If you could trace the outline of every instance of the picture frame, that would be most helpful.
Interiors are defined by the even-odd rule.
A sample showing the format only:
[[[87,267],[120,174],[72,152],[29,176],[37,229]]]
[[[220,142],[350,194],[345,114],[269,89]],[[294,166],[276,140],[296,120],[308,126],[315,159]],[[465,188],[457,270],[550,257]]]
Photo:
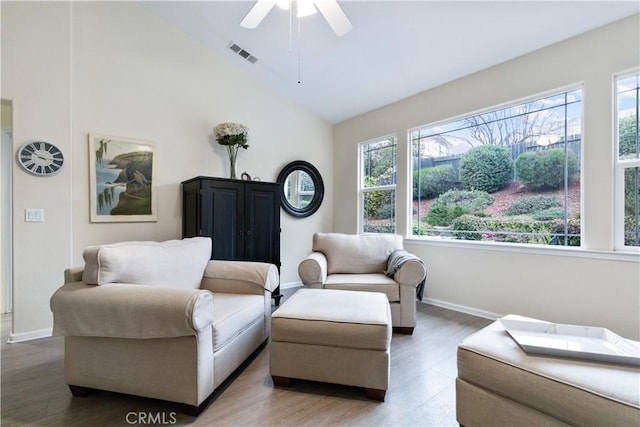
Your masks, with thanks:
[[[90,190],[90,219],[91,223],[104,222],[152,222],[157,221],[157,171],[155,145],[151,142],[147,141],[101,134],[88,134]]]

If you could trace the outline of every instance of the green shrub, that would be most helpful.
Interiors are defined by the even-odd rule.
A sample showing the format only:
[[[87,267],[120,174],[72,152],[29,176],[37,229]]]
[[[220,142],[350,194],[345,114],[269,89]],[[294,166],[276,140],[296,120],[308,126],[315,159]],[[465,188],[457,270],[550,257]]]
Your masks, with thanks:
[[[560,207],[553,207],[539,211],[533,213],[532,218],[538,221],[547,221],[551,220],[564,218],[565,214],[565,210]]]
[[[460,179],[464,187],[468,189],[485,191],[491,193],[498,191],[508,182],[512,179],[513,169],[513,162],[510,149],[506,147],[494,145],[481,145],[473,148],[465,153],[460,160]]]
[[[429,212],[426,217],[426,222],[431,225],[438,226],[446,226],[450,225],[453,220],[458,217],[469,212],[468,211],[459,206],[452,206],[438,205],[436,206],[432,206]]]
[[[381,190],[381,191],[366,192],[364,199],[364,208],[366,213],[369,218],[378,218],[383,217],[385,207],[391,205],[394,203],[392,191]],[[378,185],[377,179],[366,176],[365,181],[367,187]]]
[[[635,157],[638,149],[637,146],[638,137],[636,125],[636,115],[624,117],[619,119],[619,156],[622,158],[631,158]]]
[[[555,197],[540,195],[525,197],[515,202],[505,211],[505,215],[512,216],[514,215],[529,214],[542,211],[550,208],[562,206],[561,205],[560,201]]]
[[[515,161],[516,174],[519,180],[528,188],[536,190],[545,189],[554,189],[559,188],[564,184],[565,176],[565,150],[562,148],[555,148],[542,151],[530,151],[520,154]],[[567,173],[569,180],[577,174],[577,161],[572,151],[567,151]]]
[[[566,235],[567,239],[566,246],[580,246],[581,242],[581,228],[579,219],[571,219],[568,223],[567,231]],[[565,231],[563,223],[557,223],[551,228],[551,233],[556,234],[551,240],[548,244],[555,245],[565,245]]]
[[[557,221],[537,221],[505,218],[482,218],[466,214],[453,219],[450,228],[443,228],[435,229],[422,222],[414,222],[414,235],[433,236],[453,237],[461,239],[467,239],[480,240],[485,239],[498,242],[537,244],[559,244],[564,245],[564,229],[563,222]],[[568,241],[569,246],[580,246],[580,222],[579,218],[569,220]],[[560,236],[552,236],[556,233]]]
[[[628,246],[638,246],[638,242],[636,242],[636,236],[639,231],[638,227],[639,225],[636,219],[635,215],[625,215],[624,234],[624,244]]]
[[[453,166],[448,164],[438,166],[426,167],[413,172],[413,199],[426,199],[433,198],[453,188],[456,181],[456,175]]]
[[[501,242],[539,244],[548,244],[551,240],[551,232],[554,222],[508,219],[486,219],[484,225],[488,233],[494,233],[492,237],[494,241]]]
[[[467,240],[482,240],[482,234],[481,232],[484,228],[484,220],[476,216],[466,214],[458,217],[453,220],[450,227],[453,231],[453,235],[458,239]]]
[[[485,208],[493,203],[494,199],[488,192],[472,190],[474,191],[449,190],[437,197],[432,204],[429,212],[426,217],[427,223],[437,226],[448,226],[456,218],[465,214],[480,214]]]
[[[624,172],[624,193],[625,215],[629,215],[633,216],[635,213],[637,200],[640,199],[640,177],[635,176],[640,173],[640,168],[627,168]]]
[[[367,233],[395,233],[395,228],[393,224],[389,225],[379,224],[368,224],[363,227],[363,231]]]
[[[375,219],[382,220],[387,219],[394,218],[395,214],[395,206],[391,203],[385,203],[378,209],[374,218]]]
[[[483,211],[483,210],[494,202],[494,197],[484,191],[476,190],[467,191],[465,190],[449,190],[437,198],[432,205],[444,204],[445,205],[456,205],[465,208],[474,213]]]

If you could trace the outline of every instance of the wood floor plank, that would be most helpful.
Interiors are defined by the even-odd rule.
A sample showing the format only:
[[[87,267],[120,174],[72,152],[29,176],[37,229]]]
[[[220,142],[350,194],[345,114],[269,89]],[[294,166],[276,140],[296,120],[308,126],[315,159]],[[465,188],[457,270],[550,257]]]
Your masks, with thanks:
[[[268,345],[222,388],[215,393],[210,405],[196,418],[181,414],[179,404],[96,390],[84,398],[72,396],[64,381],[63,338],[47,338],[25,343],[7,344],[9,315],[2,315],[1,374],[1,426],[131,426],[132,414],[140,412],[158,414],[175,425],[210,426],[345,426],[357,425],[455,426],[455,401],[456,347],[462,339],[489,324],[488,320],[418,302],[418,324],[413,335],[393,334],[391,348],[391,379],[384,403],[366,399],[361,388],[298,380],[293,381],[290,387],[274,387],[269,372],[269,349]],[[285,298],[293,294],[294,290],[284,290]]]

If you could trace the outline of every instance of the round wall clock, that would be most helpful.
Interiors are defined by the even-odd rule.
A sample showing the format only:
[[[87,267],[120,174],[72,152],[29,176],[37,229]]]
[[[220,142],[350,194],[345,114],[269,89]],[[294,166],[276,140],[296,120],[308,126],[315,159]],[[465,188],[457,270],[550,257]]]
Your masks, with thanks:
[[[23,144],[17,151],[18,161],[23,168],[28,172],[37,176],[51,176],[58,172],[62,167],[64,163],[64,157],[61,151],[54,145],[50,143],[42,141],[36,141]]]

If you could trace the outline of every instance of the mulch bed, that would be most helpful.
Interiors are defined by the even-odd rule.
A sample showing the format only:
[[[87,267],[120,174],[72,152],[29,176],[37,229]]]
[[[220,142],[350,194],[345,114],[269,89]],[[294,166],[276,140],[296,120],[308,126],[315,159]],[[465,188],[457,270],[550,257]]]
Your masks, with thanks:
[[[564,208],[564,189],[541,191],[529,191],[517,181],[512,181],[501,190],[491,194],[494,198],[494,203],[485,209],[484,213],[494,218],[499,218],[504,217],[504,211],[515,202],[523,198],[537,195],[554,196],[558,198]],[[569,217],[574,218],[576,214],[580,214],[580,180],[575,180],[570,183],[567,196],[568,201]],[[420,207],[420,216],[423,217],[428,213],[431,205],[435,199],[421,200]],[[413,204],[415,214],[418,203],[414,201]]]

